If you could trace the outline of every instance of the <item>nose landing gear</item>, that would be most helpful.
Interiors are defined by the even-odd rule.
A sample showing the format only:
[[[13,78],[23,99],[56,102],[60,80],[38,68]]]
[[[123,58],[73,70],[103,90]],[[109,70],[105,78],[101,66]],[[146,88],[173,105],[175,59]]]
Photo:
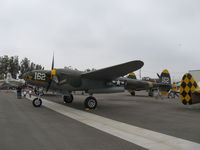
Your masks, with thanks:
[[[42,100],[39,98],[35,98],[32,102],[33,106],[36,107],[40,107],[42,104]]]
[[[42,105],[42,101],[41,96],[44,95],[43,89],[39,89],[37,93],[36,91],[35,93],[37,97],[34,99],[33,99],[32,103],[34,107],[40,107]]]

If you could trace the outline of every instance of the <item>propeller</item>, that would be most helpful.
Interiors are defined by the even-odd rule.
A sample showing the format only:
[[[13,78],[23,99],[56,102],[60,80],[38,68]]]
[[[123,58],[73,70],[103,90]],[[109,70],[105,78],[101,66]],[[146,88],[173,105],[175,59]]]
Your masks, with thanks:
[[[56,70],[54,68],[54,54],[53,52],[52,64],[50,74],[50,81],[49,79],[48,85],[46,91],[47,93],[51,85],[53,80],[56,82],[58,82],[58,80],[56,74]]]
[[[161,76],[157,73],[158,78],[161,79]]]
[[[55,69],[54,68],[54,52],[53,54],[52,65],[51,70]]]

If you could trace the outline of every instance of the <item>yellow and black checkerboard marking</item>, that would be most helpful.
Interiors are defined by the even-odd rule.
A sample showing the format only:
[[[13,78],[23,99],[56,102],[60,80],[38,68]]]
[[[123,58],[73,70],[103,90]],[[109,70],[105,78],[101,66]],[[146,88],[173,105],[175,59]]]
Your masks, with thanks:
[[[195,80],[194,79],[191,74],[187,73],[183,76],[181,83],[180,90],[180,98],[183,104],[185,105],[190,104],[191,106],[192,102],[191,93],[196,89],[198,85],[197,84]]]

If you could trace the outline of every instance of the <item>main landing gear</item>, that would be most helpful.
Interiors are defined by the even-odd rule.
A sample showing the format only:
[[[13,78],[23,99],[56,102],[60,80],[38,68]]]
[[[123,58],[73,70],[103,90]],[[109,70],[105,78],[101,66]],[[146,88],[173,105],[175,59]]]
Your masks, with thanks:
[[[131,91],[130,94],[133,96],[135,96],[135,91]]]
[[[64,102],[67,103],[72,103],[74,98],[73,99],[73,95],[71,94],[69,95],[64,95],[63,98]]]
[[[91,109],[95,109],[97,106],[97,101],[94,97],[90,96],[86,98],[84,103],[85,107],[86,108]]]
[[[90,96],[85,99],[84,104],[85,108],[91,109],[95,109],[97,106],[97,100],[92,96]],[[70,95],[64,96],[63,97],[63,101],[66,103],[72,103],[73,101],[73,96],[71,93]]]

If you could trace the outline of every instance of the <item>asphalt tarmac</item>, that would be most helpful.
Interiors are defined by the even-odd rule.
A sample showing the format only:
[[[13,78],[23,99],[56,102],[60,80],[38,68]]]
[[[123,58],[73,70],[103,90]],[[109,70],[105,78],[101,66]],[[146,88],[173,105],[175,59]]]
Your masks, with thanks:
[[[158,132],[177,137],[195,142],[200,143],[200,104],[188,106],[183,105],[179,99],[169,99],[164,96],[162,100],[160,97],[156,98],[148,97],[146,92],[137,92],[137,96],[131,96],[129,93],[125,92],[126,93],[110,94],[94,95],[98,101],[98,105],[97,109],[89,112],[108,118],[119,121],[129,124],[147,129]],[[46,96],[46,98],[55,102],[81,110],[84,110],[84,99],[88,96],[86,95],[75,94],[73,103],[69,104],[63,103],[62,97],[58,96]]]
[[[38,108],[34,108],[29,100],[25,99],[16,99],[15,93],[6,93],[2,90],[0,93],[0,149],[3,150],[67,150],[106,150],[120,150],[124,149],[131,150],[144,150],[144,148],[138,146],[126,141],[95,129],[53,111],[44,107]]]
[[[124,149],[144,149],[144,148],[93,128],[55,112],[45,107],[38,108],[34,108],[29,100],[25,99],[16,99],[16,95],[13,93],[0,92],[0,128],[1,126],[0,135],[0,149],[17,149],[21,150],[26,149],[35,150],[56,149],[60,150],[65,149],[73,149],[77,150],[92,149],[107,149],[111,150]],[[145,92],[141,93],[136,97],[131,96],[127,93],[112,94],[106,95],[94,95],[98,101],[98,107],[96,110],[88,111],[84,110],[84,99],[88,96],[77,94],[74,95],[74,102],[71,104],[65,104],[60,96],[49,95],[44,97],[51,101],[77,109],[118,121],[157,132],[183,139],[198,143],[200,143],[200,122],[199,118],[200,112],[200,105],[189,106],[185,106],[175,99],[156,99],[147,97]]]

